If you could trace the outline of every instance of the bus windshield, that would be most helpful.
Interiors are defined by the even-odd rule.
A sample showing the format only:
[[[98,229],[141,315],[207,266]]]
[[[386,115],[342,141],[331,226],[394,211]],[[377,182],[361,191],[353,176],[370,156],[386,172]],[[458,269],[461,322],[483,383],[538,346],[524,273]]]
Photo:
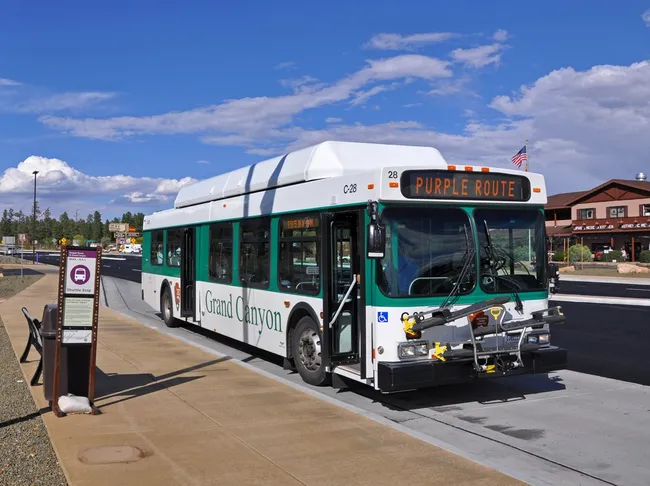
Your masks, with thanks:
[[[470,251],[475,245],[468,215],[462,209],[445,207],[427,208],[402,207],[385,209],[380,217],[386,229],[386,247],[385,256],[379,263],[378,285],[382,292],[389,297],[405,297],[446,296],[451,292],[466,261],[471,255]],[[470,262],[470,267],[459,287],[459,294],[471,292],[475,286],[476,270],[474,262]]]
[[[480,267],[480,285],[484,292],[492,293],[537,291],[546,289],[546,250],[544,218],[541,211],[537,209],[476,209],[473,214],[478,236]]]

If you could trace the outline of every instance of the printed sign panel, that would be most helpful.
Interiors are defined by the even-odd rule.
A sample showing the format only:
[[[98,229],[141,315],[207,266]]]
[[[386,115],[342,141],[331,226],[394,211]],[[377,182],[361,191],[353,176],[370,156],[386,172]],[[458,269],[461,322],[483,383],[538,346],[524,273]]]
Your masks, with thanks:
[[[64,302],[64,306],[63,327],[91,327],[93,323],[94,299],[92,299],[81,297],[65,297]]]
[[[63,329],[62,344],[90,344],[92,339],[92,330],[76,329]]]
[[[109,231],[112,232],[126,232],[130,229],[128,223],[109,223]]]
[[[67,268],[65,284],[65,294],[94,295],[95,291],[96,259],[96,252],[88,250],[78,250],[70,249],[67,253]]]

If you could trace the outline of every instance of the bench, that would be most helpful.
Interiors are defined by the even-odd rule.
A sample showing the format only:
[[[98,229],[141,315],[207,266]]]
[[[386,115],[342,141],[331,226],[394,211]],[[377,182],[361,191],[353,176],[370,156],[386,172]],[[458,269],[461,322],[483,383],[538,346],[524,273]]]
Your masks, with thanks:
[[[20,363],[25,363],[27,360],[31,346],[35,348],[39,354],[40,357],[38,366],[30,382],[32,386],[35,386],[38,382],[42,372],[43,366],[43,345],[41,333],[40,334],[41,325],[39,321],[31,315],[26,307],[22,307],[22,311],[28,323],[29,333],[27,344],[23,353],[20,359]]]

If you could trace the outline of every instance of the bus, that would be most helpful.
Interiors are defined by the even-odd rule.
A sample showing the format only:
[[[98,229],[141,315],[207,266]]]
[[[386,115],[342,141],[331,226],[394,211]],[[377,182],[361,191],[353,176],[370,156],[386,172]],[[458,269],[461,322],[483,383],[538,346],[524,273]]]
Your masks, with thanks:
[[[179,191],[172,207],[144,217],[141,299],[160,312],[166,326],[195,325],[277,355],[309,385],[343,388],[351,379],[388,393],[494,377],[551,372],[567,367],[567,350],[550,344],[550,326],[565,322],[561,307],[549,307],[548,261],[543,207],[547,200],[544,177],[535,173],[473,165],[451,165],[434,147],[328,141],[184,186]]]

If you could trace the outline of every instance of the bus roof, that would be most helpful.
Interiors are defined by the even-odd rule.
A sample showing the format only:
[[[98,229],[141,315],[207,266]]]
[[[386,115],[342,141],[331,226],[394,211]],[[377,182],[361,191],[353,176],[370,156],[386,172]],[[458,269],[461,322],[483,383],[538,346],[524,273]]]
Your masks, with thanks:
[[[333,141],[328,141],[225,173],[182,187],[175,200],[174,207],[180,208],[254,192],[316,180],[344,176],[349,174],[370,171],[384,167],[413,166],[444,169],[448,166],[439,151],[433,147]]]

